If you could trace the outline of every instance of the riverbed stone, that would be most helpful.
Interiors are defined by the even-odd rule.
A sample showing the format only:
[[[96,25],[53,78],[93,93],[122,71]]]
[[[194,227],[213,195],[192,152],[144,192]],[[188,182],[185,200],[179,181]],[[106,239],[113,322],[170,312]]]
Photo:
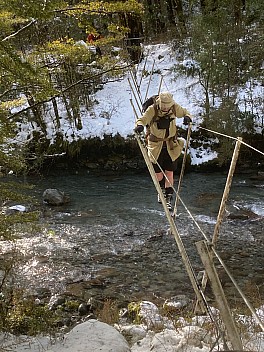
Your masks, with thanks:
[[[166,329],[160,332],[156,333],[152,331],[148,331],[147,335],[141,340],[136,344],[132,346],[131,351],[134,352],[144,352],[149,351],[156,352],[160,352],[189,351],[196,352],[210,350],[204,346],[203,339],[206,335],[206,331],[198,327],[194,326],[187,326],[177,331],[175,330]]]
[[[54,206],[62,205],[68,203],[69,203],[70,199],[68,195],[67,195],[63,192],[57,189],[48,188],[50,189],[46,189],[43,193],[43,202],[49,205],[56,205]]]
[[[176,312],[182,309],[188,305],[192,301],[185,295],[179,295],[172,297],[164,302],[163,308],[168,312]]]
[[[56,309],[56,308],[64,303],[65,303],[65,297],[63,297],[59,295],[55,294],[57,295],[55,295],[51,297],[49,302],[48,305],[49,309],[52,310]]]
[[[57,343],[51,348],[46,351],[49,352],[93,352],[97,351],[104,352],[129,352],[130,350],[129,346],[127,342],[123,336],[113,327],[107,324],[94,319],[92,319],[76,326],[66,335],[64,339],[61,343]]]

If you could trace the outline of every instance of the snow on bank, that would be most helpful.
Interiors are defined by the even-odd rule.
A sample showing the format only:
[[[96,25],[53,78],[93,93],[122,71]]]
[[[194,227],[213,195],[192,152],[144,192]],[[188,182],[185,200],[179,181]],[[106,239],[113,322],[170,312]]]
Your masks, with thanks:
[[[81,108],[82,129],[78,130],[74,123],[69,121],[66,110],[60,99],[57,100],[61,126],[59,131],[56,131],[55,120],[52,104],[49,105],[50,109],[46,114],[47,136],[51,143],[55,142],[57,132],[60,132],[64,139],[71,142],[81,139],[86,139],[92,137],[98,137],[103,139],[105,135],[114,135],[119,134],[125,138],[133,133],[134,124],[136,116],[131,105],[132,102],[138,115],[140,114],[141,103],[148,97],[157,93],[161,84],[161,91],[170,91],[173,95],[176,102],[190,111],[193,116],[193,130],[197,129],[202,120],[204,98],[204,92],[196,77],[191,77],[177,73],[175,69],[177,65],[186,66],[193,64],[192,60],[181,60],[169,45],[165,44],[144,46],[144,58],[136,69],[137,84],[139,87],[141,97],[135,99],[135,95],[130,87],[135,91],[134,83],[130,74],[125,74],[116,81],[110,81],[104,85],[103,89],[98,91],[94,96],[90,97],[95,103],[93,109],[89,111],[84,107]],[[247,108],[253,100],[261,97],[261,91],[263,94],[263,87],[257,84],[252,87],[247,85],[244,90],[241,90],[238,97],[242,110]],[[196,165],[204,163],[217,157],[217,154],[211,150],[210,146],[206,145],[199,149],[190,149],[192,164]],[[20,122],[18,125],[19,131],[16,138],[16,143],[23,143],[29,140],[33,137],[33,131],[38,129],[34,122],[28,123]],[[178,119],[176,124],[180,127],[186,128],[183,124],[183,119]],[[12,109],[12,114],[21,109],[21,107]]]

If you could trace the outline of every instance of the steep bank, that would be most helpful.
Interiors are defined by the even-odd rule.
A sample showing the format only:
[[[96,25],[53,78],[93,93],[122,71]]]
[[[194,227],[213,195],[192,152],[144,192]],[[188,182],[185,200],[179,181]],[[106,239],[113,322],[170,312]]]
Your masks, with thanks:
[[[143,158],[138,145],[133,136],[125,138],[117,134],[114,136],[106,134],[102,140],[98,137],[81,140],[69,144],[65,152],[60,152],[59,147],[57,153],[49,154],[44,154],[42,158],[38,157],[32,159],[32,153],[34,156],[34,150],[29,151],[28,165],[30,172],[48,173],[58,169],[63,170],[70,170],[87,169],[95,172],[108,171],[120,173],[129,171],[138,172],[148,172]],[[208,161],[202,162],[204,150],[206,152],[206,139],[204,143],[205,148],[201,151],[200,149],[203,145],[203,139],[195,139],[195,133],[191,142],[193,149],[197,148],[196,156],[201,159],[201,163],[193,166],[190,154],[188,154],[185,172],[193,171],[197,172],[201,171],[212,172],[223,170],[228,170],[231,159],[226,160],[225,164],[220,164],[218,157]],[[251,172],[256,175],[259,171],[264,171],[264,160],[263,156],[247,148],[242,146],[237,164],[237,172]],[[257,149],[261,149],[262,138],[251,140],[253,146]],[[179,159],[178,168],[178,173],[181,168],[182,155]]]

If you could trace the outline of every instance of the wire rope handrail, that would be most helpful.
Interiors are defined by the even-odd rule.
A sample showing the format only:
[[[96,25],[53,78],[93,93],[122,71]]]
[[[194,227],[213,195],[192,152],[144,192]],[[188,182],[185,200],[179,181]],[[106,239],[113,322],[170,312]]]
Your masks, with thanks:
[[[198,302],[200,302],[200,307],[202,311],[206,310],[216,329],[220,334],[224,334],[220,327],[213,314],[211,308],[207,302],[205,295],[199,284],[196,276],[184,246],[172,217],[169,213],[166,204],[164,196],[162,192],[159,184],[155,176],[154,170],[151,162],[146,151],[147,150],[145,141],[144,139],[144,143],[138,135],[134,135],[138,143],[153,181],[156,188],[159,194],[167,217],[170,224],[171,230],[176,242],[184,263],[191,282],[197,297]],[[130,100],[130,101],[134,111],[136,117],[137,115],[132,99]],[[161,169],[162,171],[167,180],[168,180],[162,169],[159,164],[160,171]]]
[[[228,136],[230,135],[225,134],[212,130],[202,127],[199,126],[199,129],[202,129],[215,134],[218,135],[220,135],[227,138],[235,140],[238,140],[238,137]],[[242,144],[261,154],[264,155],[264,152],[261,151],[255,148],[249,144],[243,141],[241,141]]]
[[[199,128],[212,133],[235,140],[237,140],[237,137],[235,137],[219,132],[199,126]],[[264,155],[264,152],[261,151],[255,148],[249,144],[243,141],[241,141],[242,144],[263,155]],[[151,70],[151,78],[152,76],[154,67],[156,67],[159,71],[159,68],[155,60],[153,60],[153,64]],[[162,78],[162,82],[165,86],[168,91],[168,87],[165,80],[164,81],[164,76],[161,74],[160,74]],[[145,70],[146,65],[146,61],[145,60],[144,69]],[[142,74],[141,78],[140,83],[141,84],[143,76]],[[162,87],[159,87],[159,91],[160,89]],[[146,91],[146,95],[147,97],[147,93]],[[148,51],[147,56],[149,53]],[[149,86],[148,87],[149,89]],[[147,90],[148,92],[148,89]]]
[[[244,301],[259,324],[262,330],[264,331],[264,327],[260,319],[256,313],[254,308],[251,305],[244,294],[237,284],[235,280],[232,276],[227,267],[222,260],[219,255],[215,250],[212,244],[213,252],[220,263],[223,267],[227,274]],[[210,244],[212,243],[210,241],[187,207],[184,203],[179,194],[180,190],[180,182],[177,190],[175,190],[174,186],[170,184],[169,180],[159,164],[155,159],[157,165],[170,185],[173,189],[176,195],[176,200],[180,200],[181,203],[184,207],[187,212],[194,222],[196,226],[202,234],[206,241]],[[199,126],[199,128],[218,135],[238,141],[248,147],[263,155],[264,153],[253,147],[247,143],[243,142],[240,137],[235,137],[224,134],[219,132],[204,128]],[[205,298],[203,294],[203,290],[199,288],[200,292],[203,298]],[[173,212],[176,217],[176,205]],[[188,257],[188,259],[191,270],[193,270],[190,262]],[[181,176],[183,176],[183,167],[181,171]],[[154,68],[155,61],[152,67],[152,73]],[[151,155],[151,152],[148,148],[148,151]],[[186,142],[186,149],[188,146]],[[188,152],[185,150],[185,154]],[[161,87],[160,84],[159,91]],[[200,285],[197,283],[198,287]],[[149,84],[148,87],[149,90]]]
[[[224,263],[217,251],[215,249],[213,245],[211,246],[212,250],[218,260],[226,272],[226,273],[243,299],[250,310],[260,325],[264,332],[264,328],[263,324],[260,319],[257,315],[254,308],[252,306],[247,299],[231,274],[227,267]],[[179,195],[179,199],[181,203],[184,207],[187,212],[201,233],[206,241],[211,244],[210,240],[209,239],[206,235],[203,230],[200,226],[183,201]]]
[[[191,263],[179,234],[176,225],[171,216],[166,208],[165,200],[160,188],[158,181],[155,179],[154,170],[149,158],[146,152],[144,144],[138,135],[134,135],[138,143],[149,170],[156,188],[159,193],[161,197],[163,206],[167,217],[171,227],[172,234],[173,234],[184,263],[198,300],[204,305],[199,307],[203,308],[202,309],[207,311],[208,315],[214,324],[216,328],[216,330],[221,332],[221,329],[212,312],[211,308],[208,303],[204,294],[204,293],[199,284]]]

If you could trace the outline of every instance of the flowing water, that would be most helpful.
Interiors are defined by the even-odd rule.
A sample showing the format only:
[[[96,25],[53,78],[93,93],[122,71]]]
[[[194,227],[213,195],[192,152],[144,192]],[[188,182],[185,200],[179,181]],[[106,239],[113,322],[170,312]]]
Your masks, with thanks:
[[[29,288],[31,292],[39,294],[45,292],[56,293],[67,292],[87,299],[94,296],[117,298],[122,301],[130,301],[136,299],[152,299],[156,297],[166,298],[188,292],[192,296],[192,287],[174,238],[170,233],[167,219],[161,205],[157,203],[157,195],[151,179],[147,174],[97,175],[82,171],[76,173],[64,173],[38,178],[32,177],[26,181],[34,184],[34,196],[38,199],[42,209],[44,230],[34,234],[22,234],[16,244],[16,249],[23,259],[17,273],[22,285]],[[245,289],[249,286],[256,287],[262,296],[264,289],[263,284],[264,262],[263,256],[264,180],[254,180],[242,174],[233,178],[228,204],[234,212],[239,208],[243,216],[226,218],[220,228],[217,249],[238,282]],[[197,227],[184,207],[179,203],[176,225],[196,274],[203,268],[194,243],[204,239],[203,234],[211,240],[227,176],[223,173],[206,174],[202,173],[189,173],[184,178],[181,189],[181,198],[199,226],[203,233]],[[41,204],[43,191],[47,188],[56,188],[70,195],[71,202],[63,206],[53,207]],[[234,292],[222,268],[218,264],[220,277],[229,294],[233,296]],[[3,243],[2,252],[10,251],[10,243]]]

